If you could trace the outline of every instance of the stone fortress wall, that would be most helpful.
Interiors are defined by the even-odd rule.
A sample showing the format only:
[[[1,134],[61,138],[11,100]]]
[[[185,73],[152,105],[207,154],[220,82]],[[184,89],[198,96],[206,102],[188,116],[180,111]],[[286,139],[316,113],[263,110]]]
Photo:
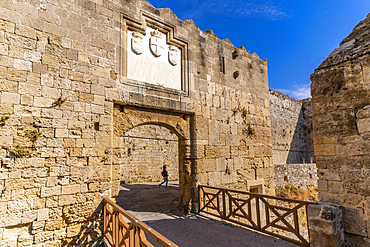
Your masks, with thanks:
[[[315,156],[313,146],[313,140],[312,127],[310,98],[303,100],[296,100],[282,93],[272,89],[270,89],[270,108],[273,148],[273,164],[280,164],[310,163],[315,162]]]
[[[180,189],[180,203],[183,208],[196,209],[197,197],[194,188],[197,183],[246,189],[256,185],[269,194],[274,194],[271,129],[267,68],[267,62],[254,54],[249,54],[243,47],[235,48],[228,39],[221,40],[211,31],[201,31],[192,20],[181,21],[168,9],[156,9],[145,0],[77,1],[19,1],[6,0],[0,2],[0,159],[0,245],[11,246],[62,246],[95,245],[101,238],[101,202],[103,197],[113,198],[118,194],[120,182],[125,171],[122,165],[122,149],[127,133],[132,129],[147,125],[156,125],[166,128],[178,137],[178,165]],[[147,63],[149,60],[138,60],[141,53],[155,61],[162,59],[157,68],[155,63],[141,81],[135,76],[146,71],[131,71],[132,65]],[[162,81],[163,74],[156,72],[164,66],[179,66],[171,76],[177,78],[175,85]]]
[[[293,99],[286,95],[270,88],[270,105],[271,123],[273,146],[273,157],[275,186],[278,187],[284,186],[286,180],[296,186],[317,186],[317,170],[315,164],[308,164],[311,160],[315,162],[313,144],[311,107],[311,103],[310,99],[300,100]],[[123,168],[129,165],[128,173],[122,174],[122,181],[146,182],[150,181],[153,182],[161,179],[160,174],[161,164],[170,164],[170,172],[172,180],[178,179],[178,171],[177,167],[178,160],[177,137],[169,132],[166,128],[154,126],[141,126],[146,130],[137,128],[133,129],[127,133],[127,135],[150,138],[151,139],[130,138],[130,140],[126,139],[125,143],[130,142],[130,145],[124,145],[126,149],[121,151],[124,155],[121,162]],[[138,169],[145,170],[145,174],[141,172],[143,176],[137,175]],[[166,142],[167,139],[172,140],[172,142]]]
[[[287,181],[292,185],[305,188],[308,186],[317,186],[317,173],[316,162],[313,143],[311,104],[311,99],[296,100],[276,90],[270,89],[270,110],[272,138],[273,143],[272,146],[273,160],[275,175],[274,174],[276,188],[284,187]]]
[[[309,211],[309,216],[317,217],[311,223],[311,234],[316,246],[338,246],[342,244],[346,246],[370,246],[370,175],[370,142],[369,138],[370,124],[370,92],[369,88],[370,82],[370,41],[368,37],[370,29],[370,14],[366,19],[358,24],[350,35],[341,42],[340,47],[334,50],[329,56],[315,71],[311,76],[311,86],[315,152],[317,157],[319,198],[323,206]],[[331,226],[330,231],[324,226]]]
[[[126,182],[130,181],[135,182],[154,182],[162,180],[161,172],[163,165],[166,165],[170,181],[179,180],[178,140],[177,136],[164,127],[153,125],[146,125],[137,127],[127,132],[124,139],[124,144],[122,148],[121,155],[122,160],[120,160],[122,173],[121,182]]]
[[[299,188],[300,187],[304,188],[317,186],[317,168],[315,163],[310,164],[286,164],[274,165],[275,177],[274,175],[276,189],[279,189],[279,187],[284,187],[287,182],[292,185]]]

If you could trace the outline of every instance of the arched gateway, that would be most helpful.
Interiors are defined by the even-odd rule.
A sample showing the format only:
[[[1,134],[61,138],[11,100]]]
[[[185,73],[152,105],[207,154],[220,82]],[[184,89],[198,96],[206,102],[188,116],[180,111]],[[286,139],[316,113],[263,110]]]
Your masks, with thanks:
[[[113,116],[114,125],[113,129],[114,137],[114,143],[113,152],[115,156],[114,160],[118,160],[121,153],[121,149],[124,144],[123,136],[130,130],[136,127],[144,125],[157,125],[165,127],[178,137],[179,148],[179,154],[178,158],[179,162],[179,188],[180,206],[188,210],[190,207],[189,203],[193,202],[192,208],[195,209],[197,201],[195,190],[196,186],[195,166],[192,157],[194,157],[194,149],[191,145],[192,135],[191,126],[193,126],[193,115],[188,113],[174,112],[162,110],[126,105],[120,105],[116,104],[114,109]],[[149,158],[148,160],[143,162],[150,162]]]

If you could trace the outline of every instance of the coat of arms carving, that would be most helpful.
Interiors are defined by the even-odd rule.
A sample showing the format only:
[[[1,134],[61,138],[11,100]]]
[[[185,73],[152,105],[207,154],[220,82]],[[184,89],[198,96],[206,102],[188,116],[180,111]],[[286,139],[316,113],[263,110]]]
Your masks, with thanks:
[[[155,30],[151,32],[150,45],[150,49],[153,54],[157,57],[161,56],[163,52],[164,48],[165,47],[161,46],[160,41],[162,37],[161,33],[157,30]]]
[[[179,60],[179,51],[177,47],[172,45],[170,46],[169,47],[169,62],[174,66],[176,66],[178,64]]]
[[[132,50],[137,54],[139,55],[143,53],[143,37],[144,37],[141,33],[137,32],[133,32],[132,35],[133,36],[131,42],[132,46]]]

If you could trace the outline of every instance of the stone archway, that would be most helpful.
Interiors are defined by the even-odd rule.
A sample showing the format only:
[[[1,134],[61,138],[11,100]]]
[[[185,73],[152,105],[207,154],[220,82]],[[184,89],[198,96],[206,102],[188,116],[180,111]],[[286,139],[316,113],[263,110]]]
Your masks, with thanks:
[[[192,115],[187,113],[171,112],[155,109],[134,106],[126,105],[120,105],[116,104],[114,108],[113,119],[113,138],[114,142],[113,147],[113,155],[114,153],[113,165],[119,165],[120,160],[119,157],[124,135],[130,130],[136,127],[144,125],[157,125],[165,127],[173,133],[177,135],[179,146],[179,188],[180,206],[187,212],[190,208],[190,203],[196,201],[195,188],[195,177],[194,166],[191,157],[193,157],[191,145],[192,141],[192,133],[191,129],[192,123]]]

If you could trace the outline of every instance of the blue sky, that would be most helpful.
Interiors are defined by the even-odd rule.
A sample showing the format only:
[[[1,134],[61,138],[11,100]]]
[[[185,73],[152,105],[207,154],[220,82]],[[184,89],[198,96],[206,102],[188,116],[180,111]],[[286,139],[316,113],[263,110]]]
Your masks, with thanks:
[[[268,1],[258,0],[149,0],[155,7],[162,8],[169,7],[182,20],[192,19],[203,30],[213,30],[220,39],[228,38],[236,47],[243,46],[252,53],[256,52],[262,60],[266,58],[268,62],[269,84],[270,88],[276,89],[285,93],[294,98],[299,99],[310,97],[310,75],[330,53],[333,49],[337,48],[342,40],[351,33],[356,24],[364,19],[370,10],[370,0],[274,0]]]

